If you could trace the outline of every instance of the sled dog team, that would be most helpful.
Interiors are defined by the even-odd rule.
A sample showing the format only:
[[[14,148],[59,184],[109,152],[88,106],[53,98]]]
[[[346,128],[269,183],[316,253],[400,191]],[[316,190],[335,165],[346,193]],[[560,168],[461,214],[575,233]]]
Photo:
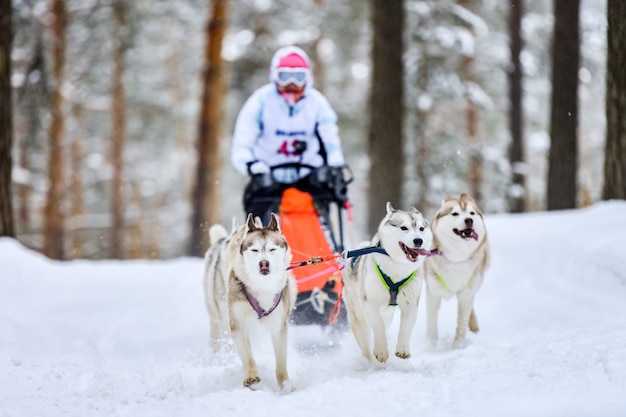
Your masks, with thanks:
[[[387,362],[389,355],[387,331],[396,309],[400,311],[400,322],[395,349],[395,356],[405,359],[410,357],[410,338],[416,322],[418,306],[423,281],[426,288],[427,338],[434,344],[438,338],[438,312],[442,300],[457,296],[458,313],[454,347],[463,346],[468,328],[473,332],[479,331],[473,304],[488,264],[488,244],[483,214],[471,197],[464,193],[458,199],[446,198],[430,224],[418,209],[400,210],[387,203],[386,213],[371,241],[364,243],[360,247],[376,247],[384,249],[347,260],[343,273],[343,295],[349,324],[363,356],[369,361]],[[289,379],[286,365],[288,320],[294,306],[297,294],[296,283],[287,268],[291,261],[290,249],[280,230],[276,215],[272,214],[269,225],[265,226],[249,215],[245,224],[238,227],[233,223],[230,233],[221,225],[214,225],[209,229],[210,245],[205,257],[205,296],[211,324],[210,337],[212,349],[218,350],[225,335],[230,334],[244,368],[243,386],[254,388],[260,379],[252,352],[250,333],[251,327],[259,323],[270,332],[276,360],[276,379],[281,390],[291,392],[294,388]]]

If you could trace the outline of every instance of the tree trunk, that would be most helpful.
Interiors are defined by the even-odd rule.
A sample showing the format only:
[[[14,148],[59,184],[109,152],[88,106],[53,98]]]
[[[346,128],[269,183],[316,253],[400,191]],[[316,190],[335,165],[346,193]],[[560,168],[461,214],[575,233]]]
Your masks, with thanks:
[[[12,9],[10,0],[0,0],[0,34],[0,236],[7,236],[14,237],[14,228],[11,183],[13,130],[12,111],[11,68],[11,51],[13,31],[12,26]]]
[[[126,111],[125,94],[123,80],[125,69],[125,53],[126,47],[124,30],[126,23],[126,15],[125,4],[123,0],[118,0],[112,4],[115,24],[115,31],[116,35],[112,37],[114,41],[111,101],[112,107],[111,111],[113,128],[112,132],[111,163],[113,171],[111,189],[111,207],[112,221],[110,239],[110,258],[122,259],[124,252],[124,205],[123,196],[124,192],[123,177],[123,154],[125,139],[125,117]]]
[[[64,122],[62,88],[65,78],[66,33],[68,20],[66,4],[64,0],[54,0],[52,6],[52,14],[53,18],[52,27],[53,74],[54,82],[51,104],[51,124],[49,128],[49,145],[48,174],[49,184],[44,212],[44,240],[43,253],[47,256],[54,259],[63,259],[65,254],[64,247],[64,217],[62,212],[63,194],[63,163],[62,159],[64,127]]]
[[[512,140],[509,155],[512,172],[511,187],[509,193],[509,208],[512,213],[525,212],[525,180],[526,172],[524,160],[523,125],[522,86],[523,73],[520,58],[522,49],[521,22],[523,14],[523,0],[510,0],[509,30],[510,38],[511,67],[508,74],[509,78],[509,95],[510,103],[509,116],[511,136]]]
[[[175,132],[177,151],[177,164],[181,171],[181,178],[183,194],[187,199],[191,194],[191,187],[193,171],[193,167],[190,162],[193,156],[192,141],[188,131],[187,123],[179,113],[175,120]],[[168,87],[169,95],[173,108],[182,108],[184,105],[184,93],[181,83],[180,68],[182,55],[173,42],[170,45],[171,50],[166,60],[165,64],[168,76]],[[166,30],[163,34],[164,37],[163,42],[172,41]]]
[[[30,110],[22,115],[23,133],[18,141],[18,166],[25,172],[31,172],[33,168],[33,155],[41,153],[41,143],[40,138],[44,129],[43,113],[48,107],[49,93],[47,87],[49,83],[45,58],[43,34],[41,30],[36,30],[32,55],[27,66],[26,77],[30,79],[32,74],[40,74],[36,82],[29,83],[19,90],[17,96],[17,101],[22,102],[24,107]],[[16,229],[24,233],[32,233],[32,228],[34,184],[32,180],[25,184],[18,185],[16,196],[17,200],[16,211],[17,218]]]
[[[203,73],[203,93],[200,111],[199,130],[197,140],[197,158],[196,176],[192,199],[191,239],[188,253],[193,256],[203,256],[207,242],[207,226],[220,221],[219,177],[221,170],[221,157],[220,136],[222,113],[224,67],[221,57],[222,45],[227,23],[227,0],[213,0],[213,13],[206,26],[205,57],[205,65]]]
[[[381,218],[385,212],[385,205],[388,200],[397,207],[402,204],[401,198],[404,174],[403,129],[404,101],[404,88],[403,47],[404,1],[371,0],[371,15],[373,31],[372,48],[372,80],[369,107],[370,121],[368,139],[368,153],[371,163],[369,175],[368,206],[368,233],[375,233]]]
[[[554,35],[552,54],[552,89],[550,133],[551,139],[551,145],[549,154],[547,210],[569,209],[576,207],[577,193],[577,165],[578,149],[577,145],[578,105],[577,95],[578,85],[579,53],[579,16],[580,0],[554,0]]]
[[[606,117],[607,123],[604,170],[604,181],[602,195],[603,200],[616,199],[626,200],[626,78],[623,73],[626,66],[626,3],[622,0],[608,0],[607,61],[606,88]]]
[[[81,258],[84,254],[84,230],[83,217],[85,212],[84,195],[84,188],[82,172],[82,164],[84,160],[83,137],[77,132],[73,138],[71,145],[71,167],[72,171],[70,180],[71,198],[70,212],[72,223],[70,250],[70,258]],[[83,108],[77,107],[73,112],[77,127],[83,125]]]
[[[473,57],[473,51],[468,55],[463,55],[460,70],[460,75],[465,85],[466,103],[465,117],[467,140],[469,155],[469,167],[468,172],[469,188],[469,192],[479,205],[482,205],[483,166],[482,147],[478,135],[479,114],[478,109],[470,93],[470,86],[475,83],[474,55]],[[471,4],[471,0],[457,0],[458,5],[470,10]],[[467,28],[474,37],[473,29],[471,26]]]

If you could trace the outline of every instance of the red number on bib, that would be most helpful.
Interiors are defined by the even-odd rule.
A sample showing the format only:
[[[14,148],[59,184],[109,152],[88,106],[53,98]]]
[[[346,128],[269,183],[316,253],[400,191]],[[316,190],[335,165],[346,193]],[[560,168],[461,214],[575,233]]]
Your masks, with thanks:
[[[284,141],[278,149],[277,152],[279,154],[284,154],[285,156],[289,156],[293,153],[289,151],[288,146],[288,142],[286,141]]]

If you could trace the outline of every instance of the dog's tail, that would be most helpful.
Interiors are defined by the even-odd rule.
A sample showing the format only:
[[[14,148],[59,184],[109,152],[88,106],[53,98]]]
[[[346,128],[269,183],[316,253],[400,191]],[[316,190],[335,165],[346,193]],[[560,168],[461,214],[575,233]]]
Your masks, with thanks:
[[[212,245],[228,237],[228,233],[226,229],[220,224],[215,224],[210,227],[209,232],[209,236],[210,244]]]

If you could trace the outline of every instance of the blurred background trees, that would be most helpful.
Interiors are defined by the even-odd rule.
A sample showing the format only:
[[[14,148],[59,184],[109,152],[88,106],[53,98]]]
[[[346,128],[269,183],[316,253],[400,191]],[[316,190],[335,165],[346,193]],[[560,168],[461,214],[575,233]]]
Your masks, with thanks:
[[[580,39],[579,20],[580,0],[554,0],[554,26],[552,48],[552,78],[550,125],[550,144],[548,178],[547,206],[548,210],[576,208],[577,199],[578,136],[578,83],[580,60]]]
[[[0,4],[0,46],[0,236],[14,237],[14,228],[11,179],[13,134],[12,125],[12,104],[11,75],[11,50],[13,34],[11,1],[3,0]]]
[[[246,179],[231,167],[228,156],[234,119],[248,94],[268,80],[268,65],[273,52],[282,45],[295,44],[306,50],[314,61],[315,85],[323,91],[338,112],[345,155],[357,179],[349,190],[354,209],[354,243],[369,236],[383,212],[385,199],[400,208],[414,205],[431,217],[444,197],[470,190],[480,201],[485,213],[548,209],[548,168],[561,164],[558,151],[553,159],[555,126],[551,122],[552,46],[556,17],[552,2],[540,0],[406,0],[402,2],[297,0],[242,0],[136,1],[12,0],[13,37],[11,59],[12,106],[3,105],[3,113],[12,110],[12,154],[1,150],[7,136],[0,136],[0,176],[7,158],[12,156],[11,205],[15,214],[15,235],[23,243],[56,258],[163,258],[202,253],[206,248],[206,226],[218,221],[228,226],[233,216],[243,220],[242,193]],[[605,180],[604,150],[606,126],[605,99],[606,78],[607,14],[605,1],[580,0],[579,35],[560,35],[580,49],[580,64],[570,68],[569,92],[577,85],[578,117],[575,134],[567,133],[568,141],[576,143],[577,154],[568,206],[582,207],[603,198],[602,187],[625,187]],[[0,9],[4,45],[6,9]],[[512,110],[522,115],[514,128]],[[508,90],[516,81],[519,98]],[[0,194],[2,209],[9,201]]]
[[[607,120],[604,171],[604,181],[602,193],[603,199],[626,199],[626,78],[623,73],[626,66],[626,3],[618,0],[609,0],[607,13],[608,17],[608,40],[606,93],[606,116]]]

